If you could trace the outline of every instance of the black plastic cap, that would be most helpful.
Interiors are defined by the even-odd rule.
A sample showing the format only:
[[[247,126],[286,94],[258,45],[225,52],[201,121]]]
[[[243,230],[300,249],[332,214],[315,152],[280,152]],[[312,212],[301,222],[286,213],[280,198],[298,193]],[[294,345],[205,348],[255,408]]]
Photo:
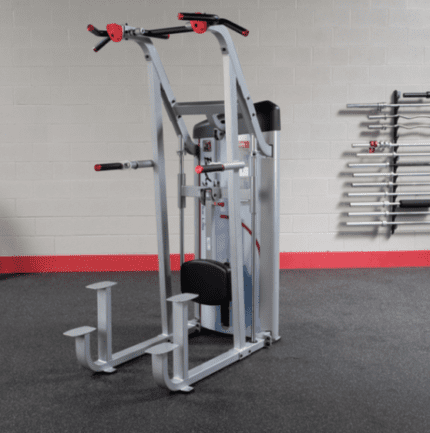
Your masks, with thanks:
[[[280,108],[272,102],[267,100],[254,104],[258,121],[262,132],[273,131],[281,131]],[[214,137],[214,129],[207,120],[195,125],[193,131],[193,138],[201,138]],[[238,120],[238,134],[240,135],[249,133],[244,122],[242,115],[239,115]],[[219,114],[218,118],[223,124],[225,120],[224,114]]]

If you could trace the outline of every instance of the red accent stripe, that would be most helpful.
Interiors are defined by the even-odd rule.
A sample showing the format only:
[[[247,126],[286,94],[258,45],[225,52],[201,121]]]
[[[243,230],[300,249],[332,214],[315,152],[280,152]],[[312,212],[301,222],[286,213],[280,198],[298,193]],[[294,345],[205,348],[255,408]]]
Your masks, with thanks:
[[[17,256],[0,258],[0,274],[19,273],[73,272],[115,272],[138,271],[158,271],[158,255],[75,255],[73,256]],[[287,252],[280,253],[280,269],[330,269],[353,268],[380,268],[413,267],[430,267],[430,250],[418,251],[356,252]],[[171,254],[171,271],[179,271],[180,258],[178,254]],[[194,259],[194,254],[185,254],[185,261]]]
[[[421,251],[381,251],[359,252],[310,252],[280,253],[280,269],[328,269],[357,268],[381,268],[414,267],[430,267],[430,251],[425,250]]]
[[[242,222],[242,227],[246,229],[251,236],[252,234],[252,233],[251,229]],[[259,254],[260,252],[260,245],[257,239],[256,241],[256,245],[258,249]],[[227,219],[229,219],[229,216],[227,215],[220,215],[220,218]]]

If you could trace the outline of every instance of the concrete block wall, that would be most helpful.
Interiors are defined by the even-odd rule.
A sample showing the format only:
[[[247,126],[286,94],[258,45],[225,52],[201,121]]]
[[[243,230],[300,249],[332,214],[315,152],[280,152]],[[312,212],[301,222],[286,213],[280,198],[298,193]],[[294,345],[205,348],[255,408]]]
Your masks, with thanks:
[[[92,166],[99,162],[152,158],[147,70],[140,48],[131,42],[111,43],[97,54],[91,49],[99,40],[85,30],[88,23],[101,27],[111,22],[154,28],[180,25],[176,18],[179,11],[198,11],[217,14],[239,23],[250,30],[248,38],[232,34],[254,103],[269,98],[281,107],[282,119],[281,176],[281,251],[358,251],[428,249],[428,232],[423,228],[402,229],[388,240],[385,229],[351,229],[343,225],[349,210],[346,183],[350,181],[351,143],[385,136],[363,133],[364,114],[346,111],[346,103],[389,101],[392,91],[427,91],[430,75],[430,3],[423,0],[126,0],[114,2],[100,2],[93,0],[1,0],[0,5],[0,255],[148,254],[157,252],[152,174],[150,170],[95,173]],[[154,40],[178,101],[211,100],[223,99],[222,61],[216,40],[211,34],[193,34],[173,35],[169,41]],[[179,253],[178,213],[176,197],[177,139],[168,119],[164,114],[168,185],[168,206],[172,253]],[[190,200],[186,209],[186,252],[193,251],[193,208]],[[187,178],[191,181],[193,173],[192,159],[188,157],[186,164]],[[186,118],[188,129],[203,119],[197,116]]]

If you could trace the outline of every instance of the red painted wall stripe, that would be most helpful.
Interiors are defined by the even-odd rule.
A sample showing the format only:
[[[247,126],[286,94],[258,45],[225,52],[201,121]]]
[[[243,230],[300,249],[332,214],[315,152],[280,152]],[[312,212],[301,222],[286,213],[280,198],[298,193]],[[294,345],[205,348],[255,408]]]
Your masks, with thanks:
[[[158,255],[76,255],[74,256],[22,256],[0,257],[0,274],[19,273],[73,272],[110,272],[141,271],[158,271]],[[280,253],[280,269],[326,269],[359,268],[416,267],[430,267],[430,251],[399,251],[377,252],[306,252]],[[179,254],[171,254],[171,268],[174,272],[179,270]],[[194,254],[185,254],[185,261],[194,259]]]

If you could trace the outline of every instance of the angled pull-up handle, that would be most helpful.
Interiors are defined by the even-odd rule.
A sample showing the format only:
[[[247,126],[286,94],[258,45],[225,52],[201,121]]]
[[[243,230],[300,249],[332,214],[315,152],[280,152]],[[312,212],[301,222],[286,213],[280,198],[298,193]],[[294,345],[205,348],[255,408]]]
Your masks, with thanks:
[[[200,34],[205,32],[208,26],[215,25],[223,25],[240,34],[246,37],[250,31],[226,19],[220,18],[216,15],[197,13],[187,13],[183,12],[178,14],[178,19],[183,20],[190,21],[192,27],[195,32]]]
[[[161,31],[157,30],[154,31],[131,27],[127,25],[123,26],[115,23],[107,24],[107,30],[101,30],[97,29],[94,25],[90,24],[87,26],[87,30],[96,36],[105,38],[97,45],[92,49],[97,52],[112,40],[114,42],[120,42],[124,36],[131,35],[139,35],[163,39],[169,39],[170,35],[169,33],[173,33],[175,29],[161,29]],[[186,29],[186,31],[192,31],[191,27],[190,29]]]
[[[90,25],[87,26],[87,30],[96,36],[101,37],[108,37],[108,32],[104,30],[98,30],[95,26],[90,24]]]

